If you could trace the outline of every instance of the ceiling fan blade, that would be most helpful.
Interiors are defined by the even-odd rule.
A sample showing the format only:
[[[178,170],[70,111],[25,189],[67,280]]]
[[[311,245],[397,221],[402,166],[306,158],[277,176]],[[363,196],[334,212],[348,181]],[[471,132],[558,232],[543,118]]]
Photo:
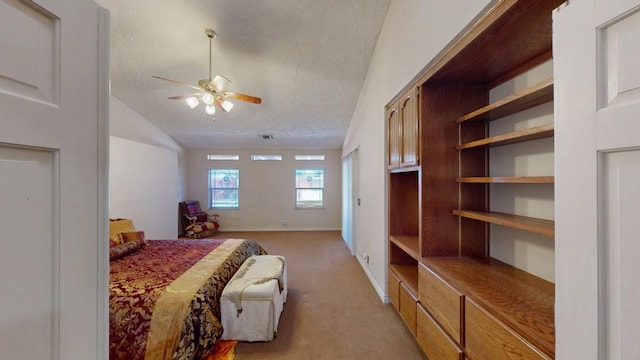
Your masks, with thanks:
[[[198,90],[202,90],[200,87],[190,84],[162,77],[153,75],[152,77],[158,79],[174,83],[180,85],[190,87]]]
[[[210,87],[216,90],[216,92],[223,92],[227,85],[231,83],[231,80],[225,77],[220,75],[216,75],[209,83]]]
[[[245,94],[227,91],[228,92],[224,92],[224,97],[228,97],[242,101],[258,104],[261,104],[262,100],[261,98]]]
[[[168,97],[168,99],[185,99],[191,97],[195,97],[200,96],[203,94],[201,93],[194,93],[192,94],[187,94],[179,95]]]

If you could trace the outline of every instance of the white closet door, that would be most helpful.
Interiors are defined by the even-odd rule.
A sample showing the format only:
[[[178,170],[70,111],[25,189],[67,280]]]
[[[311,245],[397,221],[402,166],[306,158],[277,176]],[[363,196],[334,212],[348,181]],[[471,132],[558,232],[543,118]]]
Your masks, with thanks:
[[[72,0],[44,0],[34,1],[0,0],[0,148],[0,359],[90,359],[107,358],[107,299],[106,222],[106,112],[107,102],[106,61],[100,68],[99,51],[108,48],[108,33],[99,27],[101,17],[106,25],[109,21],[92,1]]]
[[[640,359],[640,276],[640,243],[637,238],[640,233],[640,38],[640,2],[636,0],[576,0],[554,12],[554,58],[556,119],[555,142],[556,166],[556,307],[557,359],[606,359],[617,360]]]

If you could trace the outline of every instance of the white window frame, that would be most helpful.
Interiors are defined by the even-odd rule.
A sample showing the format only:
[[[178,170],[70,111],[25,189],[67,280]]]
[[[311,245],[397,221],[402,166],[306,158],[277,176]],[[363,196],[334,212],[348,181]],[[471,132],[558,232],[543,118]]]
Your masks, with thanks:
[[[239,169],[221,168],[213,168],[208,170],[208,209],[231,210],[239,209],[239,197],[240,193],[239,176]],[[235,172],[236,178],[236,187],[214,187],[212,183],[212,177],[215,172],[226,172]],[[220,190],[236,190],[236,200],[235,205],[227,206],[221,206],[214,204],[214,192],[219,189]]]
[[[294,174],[295,200],[295,209],[324,209],[325,170],[321,168],[303,168],[301,169],[295,169]],[[317,187],[299,187],[298,180],[298,176],[299,172],[320,172],[321,176],[321,186]],[[313,203],[313,200],[306,203],[302,202],[299,198],[300,190],[319,190],[320,198],[319,203]],[[310,177],[313,175],[307,175]],[[312,182],[313,180],[308,181]]]

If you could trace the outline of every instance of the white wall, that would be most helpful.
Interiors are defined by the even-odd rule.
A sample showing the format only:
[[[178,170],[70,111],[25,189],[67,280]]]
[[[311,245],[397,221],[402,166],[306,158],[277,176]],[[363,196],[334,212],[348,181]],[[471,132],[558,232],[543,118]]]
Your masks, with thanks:
[[[175,239],[178,234],[177,217],[178,219],[177,182],[177,153],[172,150],[112,136],[110,140],[110,195],[109,218],[125,218],[132,219],[137,229],[145,231],[146,239]]]
[[[112,96],[110,110],[110,182],[109,217],[114,218],[131,218],[137,228],[145,231],[145,235],[151,239],[169,239],[178,237],[178,202],[184,199],[186,178],[186,165],[185,152],[180,144],[149,121],[118,99]]]
[[[339,230],[341,226],[341,167],[340,150],[296,151],[289,150],[273,151],[228,151],[197,149],[188,149],[187,154],[187,199],[200,201],[202,208],[206,208],[208,201],[208,169],[217,168],[240,169],[240,177],[239,210],[208,210],[208,212],[220,214],[221,231],[326,230]],[[294,170],[305,168],[319,168],[325,170],[324,209],[295,209],[295,195]],[[240,161],[207,161],[207,154],[233,154],[240,155]],[[270,154],[283,155],[283,161],[250,161],[251,154]],[[295,161],[292,157],[296,154],[322,154],[326,156],[324,161]],[[287,225],[283,227],[282,220],[287,220]]]
[[[356,207],[355,254],[360,259],[364,253],[368,253],[370,258],[369,265],[361,261],[381,299],[385,297],[387,257],[386,228],[385,140],[384,105],[395,95],[469,22],[488,4],[489,0],[393,0],[391,4],[377,43],[349,128],[342,150],[343,155],[359,146],[359,170],[358,195],[362,200],[362,205]]]
[[[491,224],[490,252],[491,256],[552,282],[555,280],[555,238]],[[554,152],[553,137],[527,142],[490,148],[490,176],[548,176],[554,174]],[[554,219],[554,184],[491,184],[490,189],[490,209],[495,211],[552,220]],[[491,136],[543,125],[554,123],[553,103],[551,102],[489,123]],[[494,102],[514,93],[539,83],[553,76],[552,62],[549,61],[495,88],[490,91],[490,101]]]

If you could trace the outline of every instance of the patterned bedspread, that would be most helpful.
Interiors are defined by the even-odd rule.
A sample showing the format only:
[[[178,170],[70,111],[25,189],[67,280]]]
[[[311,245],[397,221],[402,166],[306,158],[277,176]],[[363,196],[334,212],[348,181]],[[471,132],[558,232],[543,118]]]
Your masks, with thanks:
[[[219,299],[223,288],[248,256],[266,253],[257,243],[249,240],[227,239],[206,240],[150,240],[145,247],[134,253],[110,262],[110,306],[109,315],[110,359],[202,359],[211,350],[222,333]]]

